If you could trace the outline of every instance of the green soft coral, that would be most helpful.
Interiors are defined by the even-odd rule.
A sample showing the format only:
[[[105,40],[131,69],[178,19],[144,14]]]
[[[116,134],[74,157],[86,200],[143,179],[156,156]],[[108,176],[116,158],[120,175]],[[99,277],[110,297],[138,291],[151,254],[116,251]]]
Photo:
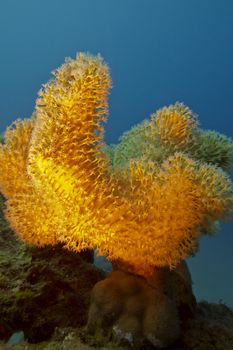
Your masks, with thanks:
[[[193,159],[196,160],[209,163],[220,167],[227,172],[231,171],[233,156],[233,144],[232,139],[214,131],[205,131],[198,127],[198,123],[197,116],[193,114],[191,110],[182,103],[177,102],[176,104],[161,109],[152,115],[150,121],[144,121],[123,134],[120,139],[120,143],[113,148],[111,159],[114,168],[124,168],[128,166],[131,159],[143,159],[146,161],[152,161],[160,165],[167,157],[175,154],[175,152],[183,152]]]

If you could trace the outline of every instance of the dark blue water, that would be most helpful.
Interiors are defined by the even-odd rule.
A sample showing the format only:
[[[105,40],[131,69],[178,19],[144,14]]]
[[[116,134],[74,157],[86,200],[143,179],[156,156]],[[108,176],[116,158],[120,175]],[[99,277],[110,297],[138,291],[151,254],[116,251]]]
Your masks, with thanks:
[[[106,139],[109,143],[116,142],[121,133],[146,118],[158,108],[181,100],[198,114],[203,128],[213,129],[233,137],[233,0],[227,0],[111,0],[42,0],[38,1],[26,0],[0,1],[0,133],[16,118],[30,116],[33,110],[36,96],[41,84],[47,81],[50,76],[50,72],[61,64],[66,56],[74,57],[77,51],[88,51],[94,54],[100,52],[110,66],[113,83],[113,87],[110,98],[110,118],[107,126]],[[226,224],[216,238],[202,238],[200,250],[197,256],[189,261],[197,296],[212,301],[223,301],[233,306],[233,224]]]

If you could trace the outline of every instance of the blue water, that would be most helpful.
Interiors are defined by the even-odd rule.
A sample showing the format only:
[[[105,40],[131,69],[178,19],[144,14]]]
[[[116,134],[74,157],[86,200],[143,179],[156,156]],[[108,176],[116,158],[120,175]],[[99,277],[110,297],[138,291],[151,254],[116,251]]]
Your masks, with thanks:
[[[61,64],[66,56],[74,57],[77,51],[88,51],[94,54],[100,52],[110,66],[113,83],[113,87],[110,98],[110,116],[105,137],[108,143],[117,142],[119,136],[133,125],[150,116],[156,109],[179,100],[184,102],[199,115],[201,127],[216,130],[232,137],[233,133],[233,1],[229,0],[105,0],[42,0],[38,1],[24,0],[9,0],[0,2],[0,133],[16,118],[30,116],[34,107],[34,102],[41,84],[47,81],[50,76],[50,72]],[[202,239],[198,256],[189,260],[194,283],[194,289],[197,296],[212,301],[224,301],[233,307],[233,224],[225,224],[217,237]]]

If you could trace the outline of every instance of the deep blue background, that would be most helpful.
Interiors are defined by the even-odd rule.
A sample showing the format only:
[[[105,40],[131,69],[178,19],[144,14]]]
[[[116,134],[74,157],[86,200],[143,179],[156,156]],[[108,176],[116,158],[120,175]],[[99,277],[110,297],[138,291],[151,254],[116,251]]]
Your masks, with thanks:
[[[213,129],[233,137],[233,0],[84,0],[0,0],[0,132],[16,118],[30,116],[34,107],[34,102],[41,84],[46,82],[50,76],[50,72],[61,64],[67,56],[74,57],[77,51],[88,51],[94,54],[100,52],[110,66],[113,83],[110,99],[110,115],[106,135],[107,142],[116,142],[121,133],[149,116],[156,109],[179,100],[186,104],[198,114],[203,128]],[[189,261],[194,283],[194,288],[198,297],[214,301],[223,301],[233,306],[233,224],[227,224],[215,238],[202,238],[200,253]]]

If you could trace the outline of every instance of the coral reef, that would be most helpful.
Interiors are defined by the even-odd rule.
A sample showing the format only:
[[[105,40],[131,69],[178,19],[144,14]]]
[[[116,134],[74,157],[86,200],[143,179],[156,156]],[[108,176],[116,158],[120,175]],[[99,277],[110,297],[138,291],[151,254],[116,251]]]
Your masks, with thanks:
[[[133,343],[147,342],[161,348],[171,345],[179,338],[182,321],[195,314],[195,299],[192,293],[191,280],[184,259],[198,250],[198,237],[215,232],[218,221],[230,219],[233,211],[233,188],[229,173],[232,167],[233,143],[231,139],[212,131],[204,131],[198,125],[198,119],[188,107],[181,103],[162,108],[152,115],[150,120],[143,122],[124,134],[117,145],[105,146],[103,122],[107,120],[108,110],[107,98],[111,83],[108,67],[100,57],[81,53],[74,59],[69,59],[53,73],[54,77],[40,90],[35,109],[31,119],[17,121],[7,129],[4,139],[0,146],[0,190],[7,200],[5,214],[12,228],[23,241],[41,247],[49,244],[49,254],[53,257],[51,246],[61,245],[72,252],[80,252],[84,249],[96,248],[98,254],[106,255],[117,270],[105,280],[98,283],[93,291],[88,324],[88,328],[97,330],[100,323],[106,332],[115,330],[115,335],[125,338],[130,334]],[[60,301],[60,290],[66,289],[66,277],[55,274],[52,268],[44,273],[52,278],[51,286],[59,284],[56,296]],[[80,267],[78,280],[88,274],[79,259]],[[55,257],[57,265],[66,261],[63,252],[61,258]],[[32,274],[26,278],[33,281],[35,273],[31,265]],[[41,273],[47,268],[43,264],[37,267]],[[48,297],[52,303],[53,293]]]
[[[233,338],[233,311],[223,304],[210,304],[206,302],[202,302],[198,304],[196,314],[194,318],[189,320],[182,330],[181,337],[177,343],[167,349],[171,350],[232,350]],[[132,346],[123,342],[124,341],[118,342],[111,337],[98,339],[86,334],[82,329],[62,328],[57,328],[51,340],[35,344],[29,344],[28,342],[12,347],[0,343],[0,350],[7,350],[11,349],[18,350],[62,350],[91,350],[94,348],[105,350],[127,350],[132,349]],[[144,343],[141,349],[153,350],[155,348],[148,343]]]

